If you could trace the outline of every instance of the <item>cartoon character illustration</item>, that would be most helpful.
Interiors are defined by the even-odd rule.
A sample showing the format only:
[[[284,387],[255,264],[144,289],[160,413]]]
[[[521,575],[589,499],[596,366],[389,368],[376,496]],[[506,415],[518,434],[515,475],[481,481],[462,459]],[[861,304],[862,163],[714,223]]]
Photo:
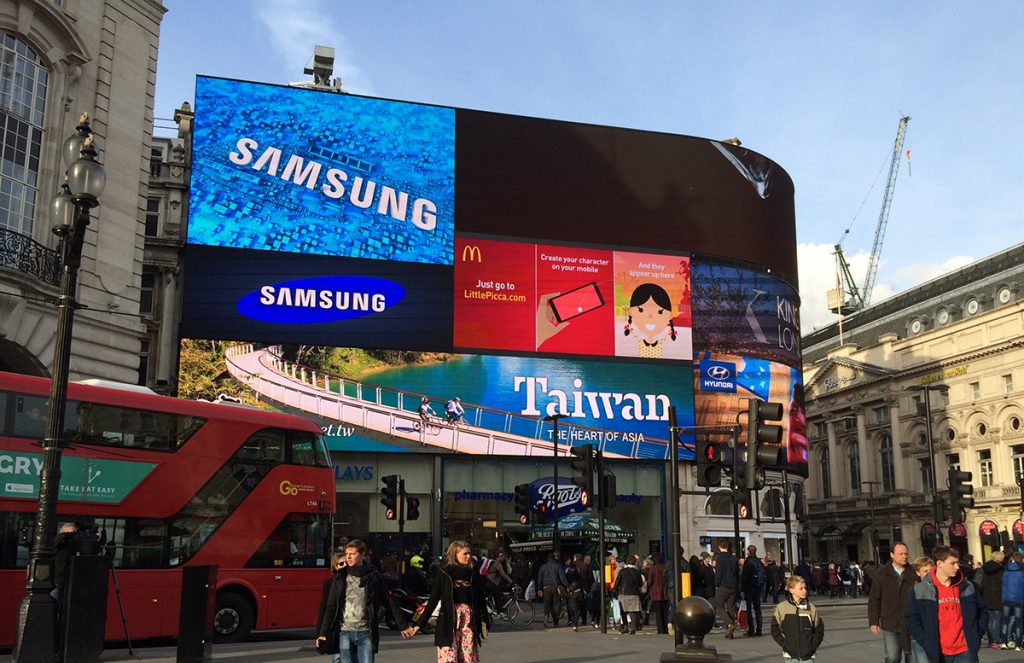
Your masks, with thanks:
[[[664,288],[655,284],[645,283],[638,286],[632,293],[629,304],[627,321],[623,331],[625,336],[635,336],[639,358],[661,358],[664,344],[676,340],[677,332],[672,321],[672,303],[670,297]]]

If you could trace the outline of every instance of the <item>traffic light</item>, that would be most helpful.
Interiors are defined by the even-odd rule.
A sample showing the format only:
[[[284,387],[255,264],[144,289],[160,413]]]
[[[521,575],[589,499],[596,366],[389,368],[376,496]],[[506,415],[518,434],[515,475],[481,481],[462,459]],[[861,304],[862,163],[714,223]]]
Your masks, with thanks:
[[[531,510],[530,507],[530,483],[525,483],[514,486],[514,512],[519,515],[519,520],[521,524],[528,524]]]
[[[600,497],[600,506],[604,508],[611,508],[615,507],[617,503],[616,480],[616,475],[610,474],[604,474],[600,477],[601,481],[599,497]]]
[[[409,521],[417,520],[419,517],[420,498],[413,496],[406,496],[406,520]]]
[[[577,460],[572,461],[571,466],[573,470],[577,473],[571,480],[573,484],[581,488],[585,495],[582,499],[585,507],[593,491],[593,444],[585,444],[571,447],[570,452]]]
[[[719,443],[705,439],[696,443],[696,454],[697,485],[703,487],[716,487],[721,485],[722,467],[722,449]]]
[[[396,520],[398,516],[399,482],[400,478],[398,475],[388,475],[381,478],[381,480],[384,485],[380,492],[381,496],[380,503],[385,506],[385,518],[389,520]]]
[[[974,508],[973,487],[970,483],[972,480],[972,473],[961,471],[955,468],[950,468],[949,473],[949,482],[951,505],[951,517],[956,519],[961,522],[966,520],[966,509]]]
[[[537,516],[537,521],[542,524],[555,517],[555,513],[554,502],[551,500],[542,500],[537,502],[537,508],[536,512]]]
[[[780,445],[782,438],[782,425],[764,423],[764,422],[781,420],[783,413],[782,403],[762,402],[752,397],[748,402],[748,427],[746,463],[746,486],[755,488],[759,467],[778,468],[782,463],[782,449]]]

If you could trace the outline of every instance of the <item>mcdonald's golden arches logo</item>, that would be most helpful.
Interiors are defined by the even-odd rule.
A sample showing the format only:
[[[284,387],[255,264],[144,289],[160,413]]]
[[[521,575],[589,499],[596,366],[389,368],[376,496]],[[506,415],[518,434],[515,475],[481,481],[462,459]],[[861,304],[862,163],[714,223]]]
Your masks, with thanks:
[[[462,252],[462,261],[464,262],[471,261],[469,262],[475,261],[482,264],[482,253],[480,247],[477,245],[464,245]]]

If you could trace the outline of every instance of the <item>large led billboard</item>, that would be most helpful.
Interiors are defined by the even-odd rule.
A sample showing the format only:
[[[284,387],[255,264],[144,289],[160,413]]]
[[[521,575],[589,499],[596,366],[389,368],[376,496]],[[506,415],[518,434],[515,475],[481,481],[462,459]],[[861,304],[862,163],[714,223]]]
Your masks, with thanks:
[[[315,372],[265,352],[278,344],[420,353],[346,383],[318,374],[324,393],[309,393],[340,449],[431,448],[470,453],[538,453],[544,446],[507,436],[550,440],[554,430],[543,418],[558,411],[569,415],[559,436],[570,445],[598,440],[610,455],[657,458],[667,456],[669,405],[686,431],[680,457],[692,458],[693,426],[736,410],[746,396],[789,396],[800,383],[794,222],[792,181],[778,165],[750,150],[701,138],[537,119],[205,77],[198,78],[181,337],[252,342],[247,361],[261,361],[245,379],[254,384],[274,373],[298,384]],[[775,386],[767,392],[742,389],[726,399],[702,387],[697,372],[710,361],[770,363]],[[429,440],[423,432],[405,439],[420,399],[440,411],[456,394],[467,410],[466,426]],[[388,417],[387,430],[360,424],[350,405]],[[749,333],[737,321],[756,321],[762,333]],[[746,301],[749,282],[762,294]]]

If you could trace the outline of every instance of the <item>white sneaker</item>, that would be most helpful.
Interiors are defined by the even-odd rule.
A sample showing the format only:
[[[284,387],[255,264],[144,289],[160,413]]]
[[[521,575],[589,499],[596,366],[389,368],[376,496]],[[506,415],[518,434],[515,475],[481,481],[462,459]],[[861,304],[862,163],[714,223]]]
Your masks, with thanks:
[[[1016,648],[1016,644],[1012,641],[1008,641],[1002,645],[1002,649],[1007,650],[1011,650]]]

